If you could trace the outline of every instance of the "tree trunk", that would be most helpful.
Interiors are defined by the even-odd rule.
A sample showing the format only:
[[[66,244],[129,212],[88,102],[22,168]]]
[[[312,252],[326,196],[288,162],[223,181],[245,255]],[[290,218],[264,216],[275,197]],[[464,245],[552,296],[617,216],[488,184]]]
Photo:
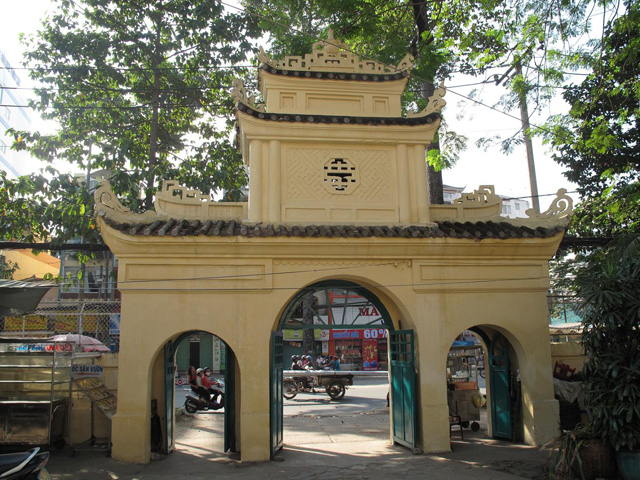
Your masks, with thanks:
[[[427,165],[427,181],[429,196],[429,204],[444,204],[443,191],[442,171],[436,171],[431,165]],[[431,82],[423,82],[421,86],[421,91],[423,96],[427,101],[435,93],[435,85]],[[426,160],[426,153],[431,150],[439,150],[440,148],[438,137],[429,145],[427,147],[425,154],[425,162]]]
[[[429,44],[434,40],[431,34],[431,27],[427,13],[427,2],[419,0],[408,0],[413,9],[414,21],[418,34],[418,38],[414,41],[415,49],[414,57],[419,50],[418,45],[422,42]],[[442,173],[427,164],[427,181],[429,193],[429,204],[444,204]],[[433,81],[425,81],[421,83],[421,94],[427,101],[435,93],[435,86]],[[426,162],[426,152],[440,149],[439,142],[436,137],[435,141],[428,145],[425,155]]]
[[[159,106],[160,84],[160,73],[158,68],[162,62],[161,47],[162,21],[162,13],[158,11],[158,17],[156,21],[155,54],[153,75],[152,100],[152,116],[149,145],[149,153],[148,176],[145,198],[145,209],[150,210],[153,205],[153,200],[155,180],[155,170],[157,162],[157,153],[159,122]]]

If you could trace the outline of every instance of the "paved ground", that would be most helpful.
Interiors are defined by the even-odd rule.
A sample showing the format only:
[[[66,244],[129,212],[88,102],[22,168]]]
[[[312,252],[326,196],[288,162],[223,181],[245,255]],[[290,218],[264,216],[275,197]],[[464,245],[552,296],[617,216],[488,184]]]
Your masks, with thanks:
[[[209,479],[313,480],[318,479],[443,479],[470,480],[477,479],[508,480],[525,479],[540,480],[546,478],[544,473],[547,454],[535,448],[487,439],[481,431],[476,433],[466,430],[464,441],[460,440],[459,433],[453,433],[452,452],[439,455],[414,455],[405,448],[391,445],[388,439],[389,416],[386,408],[355,415],[303,415],[285,418],[285,447],[277,456],[277,461],[254,464],[238,462],[235,456],[222,453],[222,416],[219,412],[179,416],[177,423],[176,451],[162,460],[156,460],[145,466],[124,464],[105,457],[101,452],[80,452],[72,459],[67,451],[54,452],[48,467],[53,479],[104,480]]]

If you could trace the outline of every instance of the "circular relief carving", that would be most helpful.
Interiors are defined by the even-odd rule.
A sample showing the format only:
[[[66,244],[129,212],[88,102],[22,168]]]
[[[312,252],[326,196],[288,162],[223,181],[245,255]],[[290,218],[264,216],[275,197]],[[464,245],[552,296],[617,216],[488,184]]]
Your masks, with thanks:
[[[353,192],[359,183],[358,169],[346,158],[332,158],[323,166],[323,186],[330,194],[349,194]]]

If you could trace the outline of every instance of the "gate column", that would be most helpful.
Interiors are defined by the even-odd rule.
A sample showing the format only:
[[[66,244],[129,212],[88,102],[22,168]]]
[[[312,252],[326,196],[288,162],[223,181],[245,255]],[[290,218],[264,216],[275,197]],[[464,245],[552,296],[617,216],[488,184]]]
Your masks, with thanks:
[[[269,461],[271,456],[270,441],[270,397],[269,393],[270,363],[270,349],[269,336],[265,336],[259,347],[253,348],[243,348],[240,366],[240,379],[241,399],[239,407],[240,415],[240,449],[242,461]]]
[[[417,358],[419,385],[418,385],[420,405],[421,410],[419,420],[423,451],[430,453],[450,451],[449,422],[449,410],[447,400],[446,363],[448,348],[447,342],[442,340],[443,335],[441,325],[437,322],[419,322],[416,328],[419,353]],[[424,301],[423,308],[430,308],[433,314],[434,318],[438,318],[438,303],[430,302],[422,296]]]
[[[118,363],[120,367],[118,371],[118,391],[117,412],[112,421],[112,458],[119,461],[144,464],[149,463],[151,450],[150,446],[151,390],[151,382],[149,376],[149,368],[151,360],[147,356],[141,344],[145,340],[139,335],[127,331],[133,326],[131,322],[127,323],[123,322],[121,329],[121,339]],[[126,303],[123,297],[123,308]]]

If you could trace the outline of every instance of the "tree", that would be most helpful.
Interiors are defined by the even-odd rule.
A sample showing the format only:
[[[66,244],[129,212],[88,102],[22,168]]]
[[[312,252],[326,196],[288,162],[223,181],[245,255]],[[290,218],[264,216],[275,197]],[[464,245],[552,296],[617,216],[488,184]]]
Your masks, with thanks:
[[[41,31],[27,42],[26,62],[31,69],[31,77],[43,86],[37,89],[38,99],[32,104],[47,119],[56,120],[61,128],[52,136],[35,132],[12,132],[16,139],[13,148],[25,148],[42,160],[64,159],[83,169],[107,169],[115,191],[131,209],[151,208],[153,196],[162,178],[175,178],[185,185],[208,193],[220,189],[236,192],[246,181],[239,152],[230,141],[232,103],[229,93],[231,80],[244,72],[233,66],[245,60],[251,48],[250,39],[259,33],[255,21],[244,13],[228,12],[220,1],[198,0],[56,0],[56,13],[45,20]],[[71,198],[63,196],[71,190],[58,176],[58,184],[33,175],[27,180],[21,180],[23,193],[45,200],[45,208],[35,208],[34,213],[47,213],[45,231],[55,231],[58,239],[88,234],[83,228],[69,228],[69,223],[89,223],[70,219],[71,215],[92,214],[86,189],[76,190]],[[82,213],[79,205],[87,206]]]
[[[585,303],[583,325],[582,345],[587,359],[583,371],[585,379],[585,399],[590,409],[592,427],[602,438],[610,442],[616,450],[625,449],[632,450],[640,448],[640,347],[640,300],[638,296],[640,289],[640,237],[636,234],[625,236],[607,248],[589,256],[577,271],[576,280],[577,292]]]
[[[636,2],[629,2],[624,14],[610,21],[605,29],[602,41],[595,45],[590,60],[591,72],[581,84],[572,85],[565,89],[563,96],[572,108],[567,115],[553,118],[542,130],[547,140],[555,149],[554,160],[567,168],[566,177],[578,185],[578,189],[584,200],[577,210],[572,229],[575,234],[587,236],[617,236],[626,232],[638,232],[640,227],[640,145],[638,141],[640,135],[640,8]]]

